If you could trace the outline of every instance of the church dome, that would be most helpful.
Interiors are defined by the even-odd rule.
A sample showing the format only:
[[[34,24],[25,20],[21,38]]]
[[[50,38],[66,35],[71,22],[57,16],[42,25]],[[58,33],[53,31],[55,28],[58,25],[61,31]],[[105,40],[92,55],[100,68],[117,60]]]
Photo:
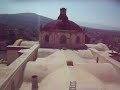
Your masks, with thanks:
[[[61,20],[55,20],[49,23],[43,27],[43,30],[81,30],[82,32],[82,28],[80,28],[80,26],[75,23],[74,22],[69,20],[65,22]]]
[[[51,22],[46,25],[41,29],[44,30],[48,31],[47,30],[49,31],[58,30],[75,30],[82,31],[82,28],[78,25],[72,21],[68,20],[68,18],[66,14],[66,9],[65,8],[61,8],[60,11],[60,16],[59,14],[58,19]]]

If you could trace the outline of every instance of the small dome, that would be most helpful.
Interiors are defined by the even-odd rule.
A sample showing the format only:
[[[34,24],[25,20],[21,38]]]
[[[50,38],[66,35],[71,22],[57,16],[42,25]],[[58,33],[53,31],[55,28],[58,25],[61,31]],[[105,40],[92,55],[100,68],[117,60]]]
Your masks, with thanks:
[[[65,21],[58,19],[59,20],[55,20],[51,22],[44,26],[42,30],[52,30],[50,31],[55,30],[77,30],[82,31],[82,27],[81,29],[80,26],[75,23],[74,22],[69,20]]]

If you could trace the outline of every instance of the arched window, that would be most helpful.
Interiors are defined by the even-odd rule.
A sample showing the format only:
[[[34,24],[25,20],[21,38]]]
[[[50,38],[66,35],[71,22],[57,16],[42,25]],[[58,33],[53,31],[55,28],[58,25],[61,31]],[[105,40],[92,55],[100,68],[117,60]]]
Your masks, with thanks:
[[[62,35],[60,38],[60,44],[66,44],[67,43],[67,39],[65,35]]]
[[[49,36],[47,34],[45,37],[45,42],[48,43],[49,41]]]
[[[80,37],[78,35],[76,38],[76,43],[79,44],[80,42]]]

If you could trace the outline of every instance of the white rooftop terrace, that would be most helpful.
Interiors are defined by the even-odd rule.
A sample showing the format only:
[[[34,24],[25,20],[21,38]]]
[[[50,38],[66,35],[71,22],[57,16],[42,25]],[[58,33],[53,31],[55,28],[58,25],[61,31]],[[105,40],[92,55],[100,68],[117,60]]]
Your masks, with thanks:
[[[69,90],[70,82],[71,81],[76,81],[76,90],[120,90],[120,81],[119,74],[113,66],[112,64],[108,63],[96,63],[96,60],[90,50],[77,50],[79,51],[71,50],[67,50],[49,49],[41,49],[41,47],[38,51],[38,59],[37,57],[36,61],[32,61],[28,62],[25,69],[23,82],[21,88],[20,86],[20,90],[30,90],[31,88],[31,78],[33,75],[37,75],[38,77],[38,83],[39,87],[38,90]],[[71,61],[73,62],[73,66],[69,66],[67,65],[67,61]],[[43,56],[39,55],[42,54]]]
[[[35,43],[34,47],[33,45],[34,42],[30,43],[28,46],[32,46],[31,48],[27,48],[19,51],[18,52],[22,54],[14,61],[8,66],[5,66],[5,69],[1,64],[0,71],[0,90],[26,90],[30,90],[32,87],[31,77],[34,75],[38,75],[38,86],[39,86],[38,90],[69,90],[70,85],[70,81],[76,81],[76,90],[120,90],[120,76],[119,78],[120,72],[120,63],[116,61],[109,57],[111,50],[109,50],[104,44],[100,44],[94,45],[96,44],[90,45],[90,44],[87,46],[91,48],[87,50],[64,50],[54,49],[38,48],[40,46]],[[69,61],[73,62],[73,66],[68,66]],[[26,47],[26,42],[25,42],[21,44]],[[20,44],[19,42],[15,44]],[[97,62],[96,64],[97,60],[98,58],[98,64]],[[12,48],[16,48],[16,46],[14,47]]]

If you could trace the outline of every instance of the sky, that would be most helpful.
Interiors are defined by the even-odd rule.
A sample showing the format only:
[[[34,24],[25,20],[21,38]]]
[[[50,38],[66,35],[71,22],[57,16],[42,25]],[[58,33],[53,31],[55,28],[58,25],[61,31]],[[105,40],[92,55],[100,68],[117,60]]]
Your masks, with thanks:
[[[98,27],[107,28],[115,28],[120,30],[120,0],[0,0],[0,14],[9,14],[22,13],[29,12],[38,14],[44,16],[54,19],[58,19],[57,18],[59,14],[59,9],[63,7],[67,8],[67,15],[69,19],[73,21],[84,25],[85,24],[89,26],[89,25]]]

